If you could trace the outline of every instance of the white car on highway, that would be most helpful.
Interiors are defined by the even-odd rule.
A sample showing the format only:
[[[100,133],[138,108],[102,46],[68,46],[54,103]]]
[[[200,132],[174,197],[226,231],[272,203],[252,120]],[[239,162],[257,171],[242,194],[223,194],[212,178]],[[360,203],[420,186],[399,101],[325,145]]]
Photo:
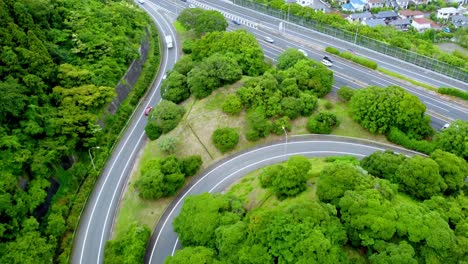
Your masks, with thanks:
[[[265,41],[270,43],[274,43],[274,41],[270,36],[269,38],[268,36],[264,38]]]
[[[333,62],[329,57],[325,56],[322,60],[321,62],[326,66],[331,67],[333,64]]]

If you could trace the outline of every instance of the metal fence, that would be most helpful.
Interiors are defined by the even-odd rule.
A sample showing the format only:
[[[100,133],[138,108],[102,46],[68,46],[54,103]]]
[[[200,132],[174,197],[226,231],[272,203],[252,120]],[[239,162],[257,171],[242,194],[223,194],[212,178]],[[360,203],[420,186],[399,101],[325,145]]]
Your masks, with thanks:
[[[253,2],[249,0],[233,0],[233,3],[251,9],[255,10],[274,17],[286,20],[288,18],[289,22],[335,37],[378,52],[419,66],[468,83],[468,71],[435,59],[397,47],[392,46],[383,42],[352,32],[333,27],[329,25],[313,20],[289,14],[280,10],[275,9],[263,4]]]

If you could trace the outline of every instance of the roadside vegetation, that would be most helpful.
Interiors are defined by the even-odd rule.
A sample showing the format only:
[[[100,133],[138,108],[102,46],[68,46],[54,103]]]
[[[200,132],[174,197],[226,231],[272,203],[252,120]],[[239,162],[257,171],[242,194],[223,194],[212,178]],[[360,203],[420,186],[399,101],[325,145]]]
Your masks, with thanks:
[[[139,100],[151,82],[159,64],[159,48],[157,31],[145,14],[129,1],[51,1],[10,1],[0,0],[0,47],[0,90],[3,96],[0,105],[0,168],[2,172],[0,196],[2,203],[0,210],[0,263],[69,263],[74,234],[81,211],[99,173],[90,165],[89,152],[93,154],[98,170],[104,162],[111,148]],[[139,47],[145,39],[149,40],[148,58],[139,80],[115,114],[109,114],[106,109],[116,95],[114,89],[132,62],[139,57]]]
[[[225,194],[212,194],[206,193],[187,197],[180,213],[173,223],[175,229],[184,248],[166,259],[165,264],[188,263],[257,263],[390,263],[427,263],[431,262],[456,263],[466,259],[468,235],[463,231],[466,226],[467,211],[463,209],[468,202],[463,192],[465,175],[468,171],[468,163],[455,155],[439,150],[427,158],[419,156],[408,157],[390,152],[376,152],[360,161],[352,157],[307,158],[299,156],[292,157],[282,164],[272,165],[251,173],[229,188]]]

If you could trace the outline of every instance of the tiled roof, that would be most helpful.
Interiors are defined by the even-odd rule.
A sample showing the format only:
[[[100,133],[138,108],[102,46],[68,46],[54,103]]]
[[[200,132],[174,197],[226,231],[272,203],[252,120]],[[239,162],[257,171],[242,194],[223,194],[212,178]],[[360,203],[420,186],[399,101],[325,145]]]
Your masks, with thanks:
[[[378,12],[375,16],[377,18],[384,18],[397,17],[398,15],[393,11],[380,11],[382,12]]]
[[[431,20],[424,18],[415,18],[414,17],[413,22],[416,22],[418,24],[431,24],[432,22]]]
[[[417,16],[424,15],[424,13],[418,10],[401,10],[399,13],[400,15],[408,17],[409,16]]]
[[[366,24],[371,27],[380,26],[378,25],[386,26],[386,22],[385,24],[384,19],[369,19],[371,20],[366,20],[365,23]]]
[[[392,21],[389,24],[393,26],[396,26],[409,25],[410,23],[409,19],[400,19]]]

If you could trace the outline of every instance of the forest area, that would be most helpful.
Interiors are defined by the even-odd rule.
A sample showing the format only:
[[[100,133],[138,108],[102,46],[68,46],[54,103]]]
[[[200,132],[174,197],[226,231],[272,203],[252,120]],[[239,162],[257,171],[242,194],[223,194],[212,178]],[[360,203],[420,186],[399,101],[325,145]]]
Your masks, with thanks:
[[[180,213],[174,221],[174,227],[184,247],[173,256],[169,256],[164,263],[168,264],[191,263],[339,263],[465,263],[468,257],[467,210],[468,201],[462,190],[464,176],[468,171],[468,165],[464,159],[438,149],[429,157],[414,156],[409,157],[391,152],[375,152],[360,161],[353,157],[329,157],[322,160],[296,156],[281,164],[272,165],[259,170],[239,181],[223,194],[204,193],[187,197]]]
[[[99,143],[105,132],[98,124],[98,120],[105,122],[105,108],[115,96],[115,87],[133,60],[139,57],[139,47],[146,34],[148,19],[131,1],[66,0],[0,0],[0,92],[2,96],[0,106],[0,263],[66,263],[72,241],[69,233],[64,240],[65,231],[74,229],[78,216],[68,221],[75,194],[80,184],[89,174],[88,150]]]

